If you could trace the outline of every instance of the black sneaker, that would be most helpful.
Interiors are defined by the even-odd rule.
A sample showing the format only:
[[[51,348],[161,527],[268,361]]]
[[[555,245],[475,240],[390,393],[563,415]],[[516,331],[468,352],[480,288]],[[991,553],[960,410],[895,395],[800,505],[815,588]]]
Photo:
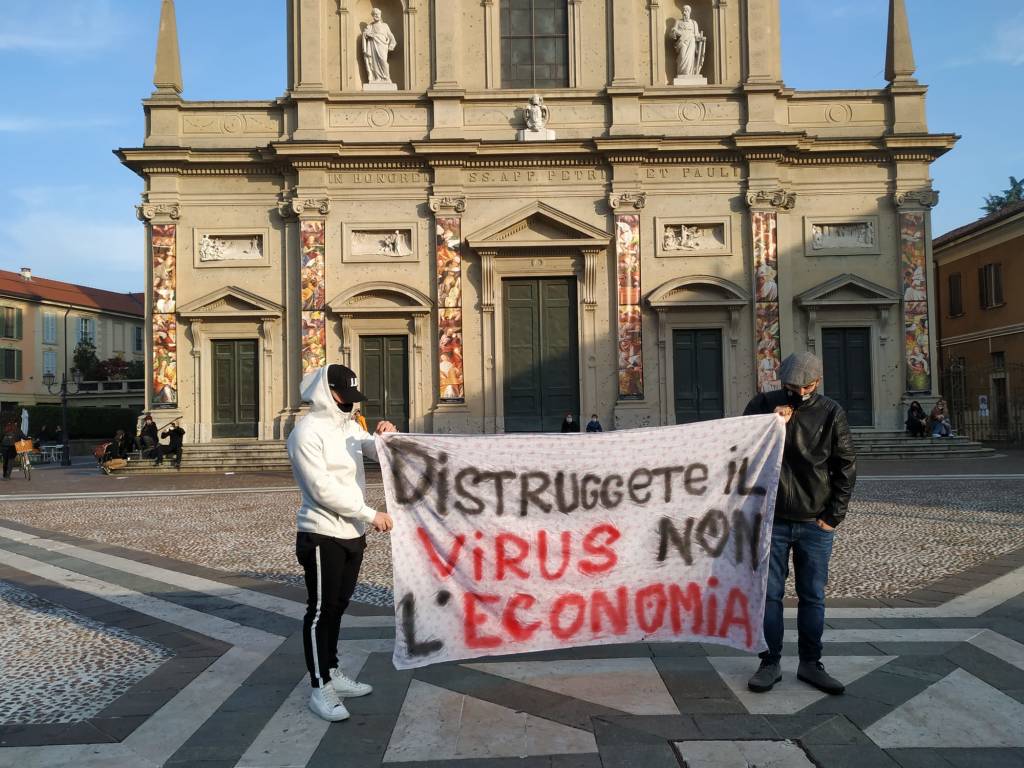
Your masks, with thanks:
[[[845,685],[828,674],[820,661],[814,662],[800,661],[798,668],[797,678],[826,693],[833,695],[842,694],[845,690]]]
[[[761,661],[759,669],[748,681],[748,688],[754,692],[766,692],[772,689],[773,686],[782,679],[780,664],[766,659]]]

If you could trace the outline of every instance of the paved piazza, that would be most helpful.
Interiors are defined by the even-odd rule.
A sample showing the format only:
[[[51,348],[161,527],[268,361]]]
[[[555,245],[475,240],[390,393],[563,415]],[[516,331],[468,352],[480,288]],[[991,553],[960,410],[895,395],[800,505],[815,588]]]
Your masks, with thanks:
[[[964,477],[868,476],[860,481],[849,518],[835,542],[826,643],[827,667],[848,684],[847,695],[829,698],[795,680],[795,625],[789,624],[783,682],[770,694],[754,695],[744,685],[757,660],[721,647],[686,644],[631,644],[499,658],[399,672],[391,666],[390,553],[386,537],[372,535],[357,597],[342,632],[343,666],[376,686],[372,696],[348,701],[353,719],[331,726],[309,714],[300,633],[304,594],[292,549],[296,493],[290,478],[205,477],[161,491],[163,478],[100,481],[64,494],[57,474],[44,477],[35,496],[22,486],[0,500],[0,766],[247,766],[509,766],[535,767],[690,766],[1024,766],[1024,506],[1024,474],[978,476],[983,467],[973,464]],[[369,503],[380,504],[381,488],[374,486]]]

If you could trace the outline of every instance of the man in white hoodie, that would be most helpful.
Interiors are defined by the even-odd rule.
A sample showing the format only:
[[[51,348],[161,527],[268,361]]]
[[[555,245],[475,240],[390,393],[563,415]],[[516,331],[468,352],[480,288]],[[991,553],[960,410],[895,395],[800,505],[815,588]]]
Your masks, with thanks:
[[[286,446],[302,496],[302,504],[297,515],[296,557],[304,570],[308,596],[303,628],[303,644],[313,689],[308,705],[319,716],[334,723],[350,717],[341,699],[368,695],[372,686],[349,679],[338,667],[337,649],[341,619],[356,586],[366,542],[365,533],[370,526],[383,533],[393,528],[393,518],[366,505],[363,455],[376,459],[375,439],[352,417],[353,404],[365,400],[353,371],[343,365],[329,365],[307,374],[300,387],[303,400],[311,403],[311,409],[291,433]],[[377,433],[398,431],[392,423],[383,420],[376,428]]]

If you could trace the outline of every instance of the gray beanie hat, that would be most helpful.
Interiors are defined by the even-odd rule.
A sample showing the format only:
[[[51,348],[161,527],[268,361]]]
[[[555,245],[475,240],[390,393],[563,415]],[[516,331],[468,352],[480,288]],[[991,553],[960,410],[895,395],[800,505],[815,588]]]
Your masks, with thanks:
[[[783,384],[789,384],[802,387],[822,377],[822,364],[819,358],[810,352],[800,352],[789,355],[782,363],[780,369],[780,379]]]

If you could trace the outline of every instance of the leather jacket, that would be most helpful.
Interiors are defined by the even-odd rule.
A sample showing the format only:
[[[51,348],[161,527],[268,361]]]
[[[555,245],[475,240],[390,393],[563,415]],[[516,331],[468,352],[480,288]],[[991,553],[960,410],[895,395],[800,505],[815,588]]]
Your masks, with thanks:
[[[839,404],[825,396],[815,393],[810,399],[795,406],[793,415],[786,426],[786,439],[775,510],[777,518],[793,521],[808,522],[818,519],[833,527],[838,526],[845,518],[856,477],[856,456],[845,412]],[[745,408],[744,415],[772,413],[780,405],[792,405],[784,389],[756,395]]]

